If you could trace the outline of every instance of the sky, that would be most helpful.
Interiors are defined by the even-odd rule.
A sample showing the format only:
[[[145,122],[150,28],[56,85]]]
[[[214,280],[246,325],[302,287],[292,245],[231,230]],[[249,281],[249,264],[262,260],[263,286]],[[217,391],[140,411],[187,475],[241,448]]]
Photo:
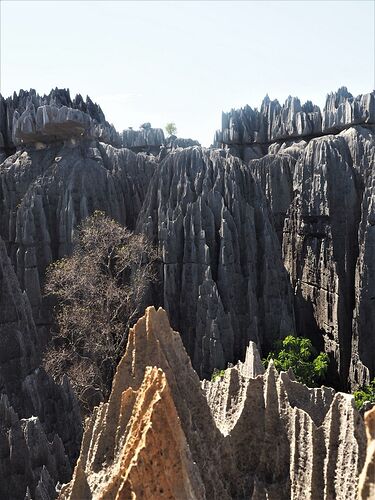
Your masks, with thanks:
[[[259,107],[265,95],[283,102],[289,95],[298,96],[304,103],[308,98],[320,106],[324,105],[326,94],[345,85],[353,95],[369,92],[375,88],[374,63],[375,54],[374,15],[374,1],[195,1],[39,1],[1,0],[1,32],[0,91],[4,98],[21,89],[33,88],[43,95],[55,87],[69,88],[72,96],[78,93],[89,96],[102,107],[107,119],[119,130],[129,127],[138,128],[143,122],[151,122],[153,127],[164,127],[167,122],[175,122],[178,136],[197,139],[206,147],[211,144],[215,130],[221,127],[221,112],[244,106]]]

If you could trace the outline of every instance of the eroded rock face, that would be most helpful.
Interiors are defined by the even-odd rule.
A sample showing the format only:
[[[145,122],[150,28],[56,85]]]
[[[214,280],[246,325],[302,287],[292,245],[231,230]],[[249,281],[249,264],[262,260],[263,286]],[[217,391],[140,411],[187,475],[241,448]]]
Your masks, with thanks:
[[[353,314],[353,328],[350,379],[354,386],[360,386],[368,383],[375,375],[375,308],[374,304],[375,290],[375,134],[359,127],[350,129],[343,134],[351,151],[354,167],[359,174],[360,186],[360,192],[362,196],[361,209],[361,215],[358,232],[358,256],[355,273],[355,308]]]
[[[297,322],[297,331],[309,335],[319,346],[319,339],[323,338],[326,351],[332,353],[337,365],[343,387],[350,374],[351,383],[360,384],[366,382],[374,371],[372,351],[374,339],[371,326],[374,309],[369,297],[372,295],[370,280],[374,255],[371,239],[372,181],[375,156],[375,142],[371,131],[359,127],[342,132],[336,136],[330,135],[311,140],[301,153],[294,167],[293,184],[294,196],[286,217],[283,236],[283,253],[285,265],[290,275],[295,294],[295,307]]]
[[[163,304],[170,316],[172,325],[180,330],[184,343],[198,373],[203,376],[210,376],[214,368],[224,368],[227,362],[234,362],[243,357],[249,341],[253,340],[263,347],[271,347],[274,341],[294,330],[294,322],[291,291],[280,257],[279,244],[270,219],[266,201],[249,169],[238,159],[219,150],[214,151],[194,147],[181,150],[173,150],[159,166],[150,185],[137,226],[138,230],[145,232],[159,247],[162,263]]]
[[[47,95],[41,96],[33,90],[27,91],[22,90],[17,94],[5,99],[0,95],[0,148],[7,150],[23,144],[52,142],[65,139],[87,137],[97,139],[104,142],[119,146],[121,142],[120,137],[112,125],[107,122],[101,109],[98,105],[93,103],[88,96],[85,102],[80,94],[73,99],[70,98],[69,90],[56,88]]]
[[[71,466],[77,458],[82,433],[81,418],[78,404],[67,379],[59,386],[39,367],[41,360],[41,344],[33,319],[30,304],[26,294],[22,293],[11,263],[7,255],[4,243],[0,238],[0,442],[0,498],[19,499],[25,497],[27,488],[32,498],[43,498],[37,492],[47,491],[47,498],[53,498],[56,481],[67,481],[71,474]]]
[[[87,427],[72,482],[63,488],[61,498],[131,498],[180,498],[219,499],[268,498],[272,500],[316,498],[356,499],[359,472],[363,466],[366,446],[363,421],[354,406],[352,397],[327,388],[310,389],[294,381],[292,374],[278,374],[272,364],[264,375],[255,345],[250,343],[245,362],[227,370],[220,381],[203,383],[203,391],[178,334],[170,328],[166,313],[161,309],[148,308],[145,315],[130,332],[128,348],[118,367],[109,401],[97,409]]]
[[[351,125],[364,124],[375,125],[375,91],[355,97],[349,92],[346,87],[342,87],[336,92],[330,93],[327,97],[322,116],[322,131],[325,133],[337,132],[346,128]]]
[[[56,143],[41,149],[31,146],[12,155],[0,166],[0,214],[0,232],[5,242],[21,286],[27,293],[32,306],[35,320],[38,326],[50,323],[49,310],[43,306],[42,291],[45,269],[53,261],[71,253],[74,229],[82,220],[96,210],[100,210],[131,229],[134,227],[156,164],[155,159],[144,154],[137,155],[126,149],[117,149],[109,145],[88,140],[76,142]],[[48,338],[48,333],[40,330],[41,340]]]
[[[81,484],[86,488],[87,498],[102,498],[110,487],[114,497],[123,487],[127,494],[122,498],[128,498],[144,484],[140,498],[163,498],[165,494],[154,490],[160,482],[149,482],[144,476],[141,481],[130,462],[138,446],[139,453],[133,460],[143,457],[148,465],[147,476],[151,479],[157,472],[161,474],[161,485],[166,471],[171,473],[170,484],[174,486],[182,470],[189,474],[180,485],[180,498],[229,498],[221,474],[220,433],[216,428],[201,388],[199,378],[192,368],[190,360],[184,348],[179,334],[171,329],[165,311],[151,307],[130,332],[126,352],[118,366],[108,403],[101,405],[94,414],[84,435],[81,453],[72,481],[62,498],[77,498],[74,493]],[[157,429],[148,447],[149,440],[138,441],[139,431],[134,428],[143,422],[146,427],[142,430],[146,436],[149,431],[147,426]],[[129,480],[115,482],[120,477],[133,478],[133,483]],[[174,477],[173,464],[177,464],[176,471],[178,477]],[[166,454],[160,454],[167,446]]]
[[[260,110],[246,106],[238,110],[232,109],[230,112],[222,114],[222,129],[216,132],[214,143],[216,147],[224,145],[261,143],[259,144],[265,144],[270,143],[276,140],[287,139],[308,136],[313,136],[321,133],[321,113],[319,107],[313,104],[309,101],[302,105],[298,98],[289,96],[282,106],[276,99],[271,101],[267,95],[261,105]]]
[[[252,159],[248,164],[250,170],[259,183],[268,201],[273,217],[273,221],[280,243],[282,240],[284,221],[287,212],[292,201],[293,193],[293,188],[292,183],[294,168],[296,161],[294,157],[283,151],[283,154],[269,154],[264,156],[260,159]]]
[[[134,151],[148,151],[153,153],[158,154],[161,146],[165,143],[165,138],[164,134],[163,129],[159,128],[152,128],[151,125],[149,127],[145,127],[138,130],[129,129],[122,131],[122,143],[123,147],[128,148]]]
[[[241,156],[245,161],[265,154],[265,148],[260,148],[261,144],[266,146],[275,141],[289,141],[304,138],[308,139],[325,134],[337,133],[354,125],[362,124],[373,128],[375,124],[375,91],[354,98],[347,90],[345,86],[328,95],[322,114],[318,106],[314,105],[309,101],[302,105],[297,97],[289,97],[281,107],[277,100],[271,100],[266,96],[259,109],[248,106],[222,114],[222,128],[216,132],[214,140],[214,147],[229,147],[232,153]]]
[[[375,497],[375,406],[373,409],[365,413],[365,420],[367,440],[367,451],[366,460],[359,479],[359,498],[365,500],[369,500]]]
[[[343,381],[347,378],[350,360],[351,322],[354,299],[353,295],[355,266],[358,250],[356,242],[360,212],[360,196],[356,184],[356,176],[348,146],[343,137],[326,136],[321,138],[311,140],[297,162],[294,170],[293,189],[295,195],[284,228],[283,250],[285,265],[290,275],[297,302],[296,309],[300,318],[299,331],[304,331],[317,340],[319,333],[324,336],[326,349],[333,352],[338,364],[338,369]],[[312,330],[316,325],[316,333]]]

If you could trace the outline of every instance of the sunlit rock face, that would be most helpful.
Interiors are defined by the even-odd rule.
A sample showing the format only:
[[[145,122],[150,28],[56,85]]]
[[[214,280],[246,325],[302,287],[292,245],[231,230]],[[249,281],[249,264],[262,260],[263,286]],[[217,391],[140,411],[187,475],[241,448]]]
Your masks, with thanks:
[[[222,114],[222,129],[216,132],[214,143],[215,145],[224,144],[230,145],[249,144],[255,143],[264,144],[270,143],[276,140],[318,135],[322,132],[321,121],[321,113],[319,107],[313,104],[309,101],[302,105],[298,98],[289,96],[282,106],[277,100],[270,100],[267,95],[261,105],[260,109],[252,109],[249,105],[237,110],[233,108],[230,112]]]
[[[374,498],[375,494],[375,406],[365,414],[365,420],[367,440],[367,452],[366,459],[359,481],[359,498],[363,500],[368,500]]]
[[[162,263],[162,301],[171,319],[172,325],[180,330],[184,343],[196,369],[201,376],[210,376],[214,368],[224,368],[227,362],[234,362],[243,357],[249,341],[253,340],[263,347],[268,348],[278,339],[295,330],[291,288],[281,260],[279,241],[270,219],[271,215],[258,183],[242,161],[222,151],[194,147],[173,150],[158,167],[152,180],[136,227],[158,245]]]
[[[42,350],[39,336],[33,320],[31,308],[27,295],[21,291],[15,272],[7,255],[3,241],[0,238],[0,450],[0,498],[9,499],[17,499],[24,498],[27,492],[34,498],[44,498],[41,493],[46,492],[49,498],[55,498],[55,483],[69,480],[79,449],[82,432],[81,416],[77,402],[67,378],[61,385],[56,384],[40,367]]]
[[[375,91],[355,97],[349,92],[346,87],[342,87],[336,92],[330,93],[327,97],[322,116],[322,129],[323,133],[338,132],[352,125],[363,124],[375,125]]]
[[[34,90],[27,91],[21,90],[18,94],[14,93],[12,97],[5,99],[0,95],[0,147],[10,149],[21,145],[39,142],[48,143],[66,139],[86,137],[95,138],[103,142],[120,146],[121,138],[112,125],[107,122],[101,108],[87,97],[85,101],[79,93],[73,100],[68,90],[56,88],[47,95],[41,96]]]
[[[78,462],[71,483],[63,488],[61,498],[132,498],[227,499],[260,498],[282,499],[321,498],[356,499],[358,476],[363,466],[366,446],[363,420],[355,409],[352,396],[334,392],[330,388],[311,389],[294,381],[292,373],[277,373],[272,363],[265,374],[256,348],[251,342],[244,362],[226,370],[224,375],[219,381],[200,383],[178,334],[171,329],[165,311],[148,308],[145,315],[130,332],[128,347],[118,367],[109,401],[97,408],[87,425]]]
[[[264,148],[255,145],[268,145],[274,142],[288,141],[306,138],[308,139],[330,133],[336,133],[355,125],[375,126],[375,91],[354,97],[344,86],[336,91],[327,95],[326,102],[322,112],[319,107],[308,101],[303,106],[298,98],[289,96],[282,106],[277,100],[271,100],[266,96],[259,109],[248,106],[238,109],[233,109],[229,112],[222,114],[222,128],[215,133],[214,144],[217,147],[227,146],[240,153],[245,160],[246,151],[252,151],[254,155],[264,155]]]

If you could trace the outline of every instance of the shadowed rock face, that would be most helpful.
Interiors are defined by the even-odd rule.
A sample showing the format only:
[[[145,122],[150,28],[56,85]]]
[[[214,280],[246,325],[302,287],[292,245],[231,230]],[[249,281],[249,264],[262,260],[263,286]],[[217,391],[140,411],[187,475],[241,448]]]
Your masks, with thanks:
[[[80,412],[74,395],[67,379],[59,386],[39,367],[41,359],[41,343],[32,316],[31,308],[26,294],[22,293],[11,263],[7,255],[3,241],[0,238],[0,429],[0,498],[9,499],[25,498],[27,488],[33,498],[43,498],[40,493],[45,489],[49,498],[53,498],[56,481],[69,481],[72,466],[77,458],[82,432]]]
[[[327,135],[307,141],[274,143],[269,146],[267,155],[248,161],[248,167],[259,182],[273,216],[273,223],[282,244],[284,263],[289,274],[294,292],[294,306],[297,332],[301,335],[308,335],[319,349],[324,349],[332,354],[336,364],[330,375],[330,382],[340,387],[345,387],[348,380],[352,387],[366,383],[375,375],[374,357],[375,343],[374,307],[373,300],[375,293],[372,286],[374,282],[374,245],[372,241],[374,184],[375,147],[374,134],[371,130],[356,125],[336,135]],[[335,378],[335,369],[340,376]]]
[[[374,339],[372,324],[374,311],[370,298],[372,294],[370,280],[374,255],[371,240],[372,181],[375,156],[375,144],[372,132],[360,127],[347,130],[336,136],[326,136],[311,140],[301,153],[294,168],[293,183],[294,196],[285,221],[283,239],[283,253],[285,265],[290,275],[295,294],[295,307],[298,331],[308,333],[316,342],[323,337],[327,352],[332,352],[337,363],[342,385],[349,377],[353,384],[364,383],[374,371],[373,359]],[[363,363],[370,369],[371,374],[364,368]]]
[[[224,368],[227,362],[234,362],[244,356],[249,340],[255,340],[263,347],[270,347],[275,340],[294,330],[294,323],[291,290],[280,258],[278,241],[270,220],[265,200],[251,172],[241,161],[221,151],[213,151],[194,147],[173,152],[160,164],[150,185],[137,226],[138,230],[145,232],[159,246],[162,263],[163,303],[169,314],[174,327],[180,329],[184,343],[198,373],[203,376],[210,376],[214,368]]]
[[[273,223],[281,243],[283,232],[284,220],[292,200],[292,181],[294,169],[296,161],[294,157],[283,151],[283,153],[266,155],[259,159],[254,159],[249,161],[248,165],[251,172],[258,181],[268,201],[273,217]]]
[[[150,127],[142,128],[139,130],[128,129],[123,131],[122,136],[122,143],[123,147],[128,148],[134,150],[142,150],[146,149],[157,154],[159,153],[160,147],[165,143],[165,139],[163,130],[159,128],[154,128]]]
[[[97,408],[86,429],[79,459],[71,483],[62,490],[61,498],[129,498],[133,495],[146,499],[169,497],[183,499],[219,499],[268,498],[272,500],[316,498],[356,499],[359,472],[363,466],[365,454],[365,438],[363,420],[355,409],[352,397],[327,388],[310,389],[294,381],[290,373],[277,374],[272,364],[264,375],[255,345],[250,344],[245,361],[226,371],[223,378],[215,382],[204,381],[202,389],[178,334],[170,328],[166,313],[161,309],[148,308],[145,315],[130,332],[128,347],[118,367],[109,401]]]
[[[133,228],[156,164],[155,159],[144,154],[135,154],[125,149],[117,149],[101,143],[86,140],[77,142],[56,143],[41,150],[32,146],[18,151],[7,159],[0,167],[0,214],[0,232],[5,242],[21,286],[27,293],[32,306],[35,320],[38,326],[50,323],[49,309],[42,306],[42,291],[45,269],[53,261],[71,253],[74,229],[83,219],[97,210],[102,210],[124,225]],[[46,342],[49,333],[40,328],[40,334]]]

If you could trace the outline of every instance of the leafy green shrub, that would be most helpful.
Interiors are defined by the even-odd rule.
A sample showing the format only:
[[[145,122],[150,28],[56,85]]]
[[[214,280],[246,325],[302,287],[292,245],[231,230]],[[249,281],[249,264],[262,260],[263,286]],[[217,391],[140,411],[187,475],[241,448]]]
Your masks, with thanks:
[[[361,410],[367,401],[368,402],[375,405],[375,377],[369,384],[356,391],[353,393],[355,401],[356,406],[358,410]]]
[[[165,129],[169,136],[170,135],[175,135],[177,131],[177,127],[176,127],[175,123],[171,122],[166,124]]]
[[[219,370],[215,368],[213,372],[211,377],[211,381],[215,381],[225,376],[225,370]]]
[[[290,335],[278,343],[276,352],[270,352],[266,359],[262,360],[266,368],[272,358],[275,366],[278,371],[287,371],[290,367],[293,371],[295,376],[298,381],[312,387],[318,385],[325,377],[329,364],[329,359],[328,355],[324,353],[319,353],[315,358],[316,352],[310,340],[306,338]]]

